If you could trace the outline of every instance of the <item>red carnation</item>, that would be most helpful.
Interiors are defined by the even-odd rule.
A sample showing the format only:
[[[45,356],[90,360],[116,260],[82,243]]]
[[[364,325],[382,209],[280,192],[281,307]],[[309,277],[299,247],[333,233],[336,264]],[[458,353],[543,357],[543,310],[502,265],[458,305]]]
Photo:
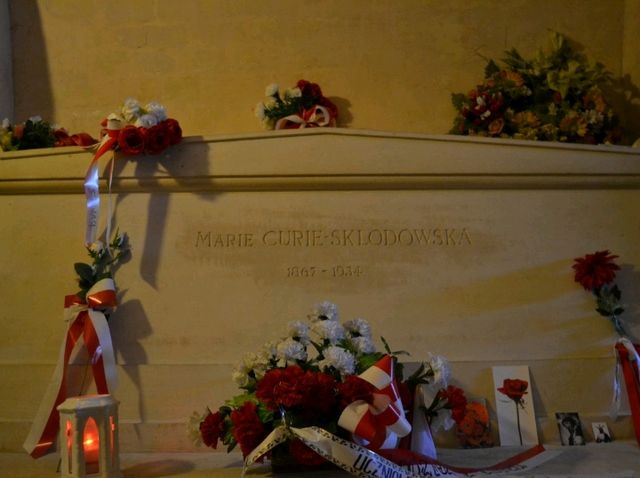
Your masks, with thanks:
[[[463,420],[467,403],[467,400],[462,389],[453,385],[449,385],[446,389],[441,389],[438,393],[437,397],[440,399],[445,399],[447,403],[446,408],[450,409],[452,413],[452,417],[455,422],[459,423]]]
[[[619,256],[611,254],[609,250],[598,251],[593,254],[588,254],[581,258],[574,259],[575,263],[572,267],[575,271],[575,281],[581,284],[587,290],[595,290],[599,289],[604,285],[610,283],[615,279],[617,270],[621,270],[619,266],[613,262]]]
[[[372,384],[355,375],[350,375],[345,378],[345,380],[337,385],[338,392],[340,403],[340,410],[342,410],[351,403],[357,400],[361,400],[372,405],[373,401],[373,393],[376,389]]]
[[[305,390],[302,384],[302,379],[305,373],[299,366],[289,366],[285,368],[279,368],[268,371],[260,381],[256,384],[256,396],[260,400],[271,410],[277,410],[282,406],[286,408],[291,408],[305,403]]]
[[[243,456],[246,457],[267,435],[257,413],[257,405],[253,402],[245,402],[241,407],[231,412],[230,416],[233,426],[233,436],[240,446]]]
[[[170,118],[162,122],[164,123],[169,136],[169,141],[170,145],[174,145],[179,143],[182,139],[182,130],[177,120]]]
[[[118,145],[121,152],[126,155],[134,155],[141,154],[145,149],[145,131],[132,125],[128,125],[120,130],[118,137]]]
[[[336,382],[334,378],[326,373],[307,371],[300,381],[299,386],[303,393],[303,414],[311,421],[324,418],[330,415],[335,404],[335,394]]]
[[[219,438],[224,434],[224,416],[218,411],[214,413],[209,413],[201,423],[199,427],[203,443],[208,447],[217,448]]]
[[[164,122],[155,125],[147,129],[146,128],[145,147],[145,151],[150,154],[158,154],[165,150],[170,144],[170,134]]]

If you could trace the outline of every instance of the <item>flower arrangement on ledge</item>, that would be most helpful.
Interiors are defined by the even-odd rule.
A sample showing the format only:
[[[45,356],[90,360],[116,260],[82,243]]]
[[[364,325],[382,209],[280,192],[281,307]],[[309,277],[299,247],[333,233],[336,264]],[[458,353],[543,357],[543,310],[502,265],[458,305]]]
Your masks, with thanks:
[[[86,133],[82,133],[71,135],[63,128],[51,126],[48,122],[43,120],[40,116],[33,116],[23,123],[13,124],[5,117],[0,126],[0,151],[11,151],[75,145],[88,146],[98,141]]]
[[[127,98],[117,112],[111,114],[102,121],[102,137],[111,137],[113,141],[113,148],[126,155],[151,154],[159,154],[170,146],[177,144],[182,140],[182,130],[177,120],[168,117],[164,106],[156,102],[151,102],[144,106],[133,98]]]
[[[321,88],[318,84],[301,79],[297,83],[295,87],[286,89],[280,93],[278,84],[271,84],[266,87],[265,94],[267,99],[257,104],[255,111],[256,116],[261,120],[265,129],[295,129],[309,127],[335,126],[338,113],[336,105],[323,95]]]
[[[457,113],[451,133],[454,134],[594,144],[601,143],[617,143],[622,138],[616,115],[603,95],[611,76],[600,63],[590,64],[582,53],[575,50],[565,36],[551,31],[549,50],[540,50],[534,58],[526,59],[514,48],[507,52],[502,67],[491,59],[486,66],[484,81],[466,94],[458,93],[452,95],[452,101]]]
[[[467,401],[461,389],[447,384],[449,373],[448,365],[442,357],[433,356],[405,379],[403,375],[403,366],[396,358],[406,352],[392,352],[383,338],[386,353],[378,352],[373,342],[369,323],[360,317],[341,324],[336,305],[326,301],[318,305],[308,317],[308,322],[297,321],[290,324],[287,336],[278,341],[267,343],[260,352],[247,354],[233,373],[233,379],[244,392],[227,401],[215,411],[208,410],[204,416],[195,413],[193,419],[199,431],[199,438],[207,446],[216,448],[221,441],[230,452],[237,444],[246,458],[284,419],[289,426],[300,427],[317,426],[335,435],[351,440],[353,430],[345,428],[346,409],[356,404],[374,405],[379,390],[360,376],[387,358],[391,360],[399,397],[404,409],[412,411],[417,388],[424,385],[430,392],[422,394],[431,398],[418,408],[430,422],[432,431],[442,427],[448,428],[464,419]],[[297,439],[288,441],[288,452],[295,462],[304,465],[317,465],[325,461]],[[397,445],[397,437],[385,436],[384,443],[360,435],[359,439],[374,449]]]

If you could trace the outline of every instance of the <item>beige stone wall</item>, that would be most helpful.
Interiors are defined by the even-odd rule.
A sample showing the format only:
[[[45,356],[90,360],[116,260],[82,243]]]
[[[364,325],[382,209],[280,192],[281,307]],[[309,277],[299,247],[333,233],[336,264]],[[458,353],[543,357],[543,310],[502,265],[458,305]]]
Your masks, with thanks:
[[[259,131],[261,127],[251,111],[262,96],[265,85],[275,82],[288,87],[301,77],[317,81],[342,110],[341,125],[369,129],[443,134],[449,130],[454,112],[449,99],[452,92],[466,92],[482,79],[486,57],[500,58],[505,49],[515,47],[529,55],[546,42],[547,28],[557,29],[583,45],[590,57],[603,63],[617,76],[628,74],[637,87],[640,71],[637,62],[638,0],[507,1],[353,0],[300,1],[296,0],[233,1],[185,0],[145,0],[131,1],[63,0],[59,1],[11,1],[14,61],[16,120],[38,113],[75,131],[97,132],[99,121],[130,95],[144,101],[156,99],[166,104],[171,114],[182,121],[186,135]]]

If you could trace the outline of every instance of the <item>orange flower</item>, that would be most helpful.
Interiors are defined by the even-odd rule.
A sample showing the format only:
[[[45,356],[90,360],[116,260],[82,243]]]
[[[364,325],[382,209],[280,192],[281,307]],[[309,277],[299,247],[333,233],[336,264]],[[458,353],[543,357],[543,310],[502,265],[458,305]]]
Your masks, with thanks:
[[[524,80],[522,76],[518,72],[510,70],[504,70],[500,72],[500,76],[505,80],[513,82],[516,86],[521,86],[524,84]]]

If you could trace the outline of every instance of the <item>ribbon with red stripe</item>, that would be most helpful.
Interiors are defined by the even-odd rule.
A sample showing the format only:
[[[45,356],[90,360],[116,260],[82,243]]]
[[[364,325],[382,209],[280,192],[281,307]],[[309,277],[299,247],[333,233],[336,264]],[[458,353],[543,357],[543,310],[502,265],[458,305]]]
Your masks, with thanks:
[[[107,121],[106,134],[98,145],[96,151],[85,176],[84,187],[86,199],[87,214],[85,238],[85,244],[89,245],[96,242],[100,203],[99,188],[99,177],[98,160],[107,152],[112,150],[117,143],[119,134],[122,124],[118,119],[110,117]],[[113,168],[113,163],[109,180],[109,190],[111,186]],[[109,233],[106,238],[110,238]]]
[[[275,130],[286,129],[295,129],[309,127],[316,127],[333,126],[334,122],[329,111],[325,106],[316,105],[303,111],[301,115],[289,115],[278,120],[275,125]]]
[[[369,448],[374,449],[395,447],[399,438],[408,435],[411,430],[411,426],[405,417],[403,407],[394,378],[393,365],[393,358],[387,355],[358,376],[373,385],[377,390],[373,395],[372,403],[368,403],[362,400],[357,400],[345,407],[338,420],[338,425],[352,433],[355,437],[365,440]]]
[[[117,387],[117,379],[114,353],[108,325],[103,311],[116,305],[115,285],[112,279],[102,279],[89,290],[85,301],[74,295],[65,297],[65,318],[69,323],[65,339],[62,344],[55,370],[23,446],[33,458],[39,458],[47,453],[57,437],[59,426],[59,413],[56,408],[68,397],[68,364],[74,351],[83,343],[87,349],[98,394],[108,394]]]
[[[616,343],[617,361],[617,370],[622,369],[622,373],[624,377],[632,418],[635,433],[638,444],[640,445],[640,345],[631,343],[628,339],[622,338]],[[619,382],[617,376],[615,381]],[[615,374],[618,375],[618,370]]]

